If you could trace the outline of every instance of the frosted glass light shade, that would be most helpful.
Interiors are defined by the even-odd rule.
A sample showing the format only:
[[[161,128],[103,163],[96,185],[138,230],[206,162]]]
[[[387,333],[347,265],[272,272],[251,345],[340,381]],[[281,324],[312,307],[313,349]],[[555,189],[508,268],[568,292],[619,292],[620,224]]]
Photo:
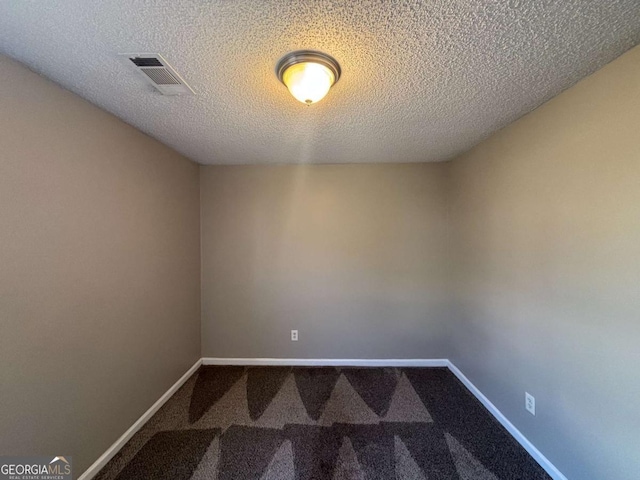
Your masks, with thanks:
[[[288,89],[292,96],[302,103],[309,105],[317,102],[326,96],[330,89],[340,78],[341,70],[337,61],[328,55],[321,52],[309,50],[293,51],[281,58],[276,67],[276,74],[280,80]]]
[[[336,80],[332,71],[325,66],[318,63],[308,62],[303,62],[291,66],[286,69],[283,74],[283,82],[287,87],[291,94],[299,101],[308,105],[315,103],[325,97]]]

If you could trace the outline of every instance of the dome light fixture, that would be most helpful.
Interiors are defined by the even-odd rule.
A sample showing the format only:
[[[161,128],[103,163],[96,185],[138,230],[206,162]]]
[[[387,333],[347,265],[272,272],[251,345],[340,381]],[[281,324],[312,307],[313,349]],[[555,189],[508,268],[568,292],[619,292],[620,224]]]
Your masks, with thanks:
[[[276,73],[278,78],[288,89],[295,99],[307,105],[315,103],[325,97],[329,90],[340,78],[341,70],[337,61],[330,56],[321,52],[309,50],[301,50],[289,53],[280,59],[276,67]]]

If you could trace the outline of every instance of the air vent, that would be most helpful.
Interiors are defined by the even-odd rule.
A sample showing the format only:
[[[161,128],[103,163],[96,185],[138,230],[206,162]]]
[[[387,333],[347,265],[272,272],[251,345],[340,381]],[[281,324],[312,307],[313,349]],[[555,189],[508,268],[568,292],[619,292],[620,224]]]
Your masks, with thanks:
[[[173,68],[168,63],[160,54],[121,54],[126,60],[128,64],[135,68],[146,81],[155,87],[158,91],[164,95],[172,95],[193,94],[193,91]]]
[[[164,66],[157,57],[149,58],[135,57],[130,59],[136,66],[141,67],[162,67]]]
[[[146,75],[155,83],[158,85],[180,85],[181,83],[178,79],[173,76],[170,72],[163,68],[141,68],[140,70]]]

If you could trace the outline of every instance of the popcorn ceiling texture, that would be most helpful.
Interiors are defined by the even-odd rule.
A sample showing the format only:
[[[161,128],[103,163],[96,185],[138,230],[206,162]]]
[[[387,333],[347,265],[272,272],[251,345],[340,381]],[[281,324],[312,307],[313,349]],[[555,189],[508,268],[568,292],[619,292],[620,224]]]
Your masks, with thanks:
[[[114,114],[201,164],[395,162],[440,161],[450,159],[580,80],[640,42],[640,2],[636,0],[492,0],[288,1],[219,0],[215,1],[121,0],[95,3],[84,0],[9,0],[0,3],[0,51]],[[344,69],[342,78],[323,101],[308,108],[292,98],[273,72],[280,56],[297,49],[319,49],[334,56]],[[198,93],[194,96],[166,97],[157,93],[116,55],[123,52],[160,52]]]

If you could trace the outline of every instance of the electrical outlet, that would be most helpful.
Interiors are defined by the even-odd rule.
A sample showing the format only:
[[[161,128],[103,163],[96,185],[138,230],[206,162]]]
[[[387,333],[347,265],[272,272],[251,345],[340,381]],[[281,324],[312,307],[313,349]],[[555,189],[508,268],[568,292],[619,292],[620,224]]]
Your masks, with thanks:
[[[291,330],[291,341],[298,341],[298,330]]]
[[[532,395],[527,392],[525,392],[525,406],[526,410],[530,412],[531,414],[535,416],[535,399]]]

